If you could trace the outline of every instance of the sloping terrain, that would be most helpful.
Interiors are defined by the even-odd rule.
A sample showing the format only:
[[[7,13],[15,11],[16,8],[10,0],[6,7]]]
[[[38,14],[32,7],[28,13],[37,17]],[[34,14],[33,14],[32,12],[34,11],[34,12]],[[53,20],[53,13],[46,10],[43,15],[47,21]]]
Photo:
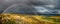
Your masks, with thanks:
[[[3,24],[60,24],[60,17],[57,16],[58,19],[56,19],[56,17],[51,16],[53,17],[46,17],[43,15],[32,15],[20,14],[2,14],[3,19],[2,17]]]

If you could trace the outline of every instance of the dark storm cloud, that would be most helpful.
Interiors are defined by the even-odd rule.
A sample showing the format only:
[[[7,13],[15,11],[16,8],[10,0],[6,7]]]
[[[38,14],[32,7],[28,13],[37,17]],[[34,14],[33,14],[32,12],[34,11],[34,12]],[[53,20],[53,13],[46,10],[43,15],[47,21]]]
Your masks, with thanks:
[[[30,0],[2,0],[2,1],[0,1],[0,12],[2,12],[10,6],[14,4],[19,4],[19,3],[27,3],[27,4],[30,3],[31,5]],[[38,2],[37,0],[35,2]],[[34,1],[34,0],[33,1]],[[42,1],[41,1],[42,2]],[[36,4],[36,3],[35,4]],[[38,3],[37,4],[38,4]]]
[[[60,10],[57,9],[56,8],[59,8],[59,6],[58,7],[59,3],[57,3],[57,0],[4,0],[1,5],[1,7],[0,7],[0,11],[3,11],[3,13],[21,13],[20,11],[21,11],[21,8],[24,11],[22,13],[30,13],[30,11],[31,11],[32,14],[34,12],[34,13],[38,13],[38,11],[39,11],[39,13],[42,13],[42,14],[60,14]],[[38,5],[41,6],[39,8],[36,8],[39,9],[40,8],[40,10],[37,11],[35,11],[35,7],[34,6],[38,6]],[[29,12],[25,12],[26,11],[29,10]],[[43,8],[43,10],[41,10],[41,8]],[[33,10],[31,10],[32,8]],[[21,5],[21,4],[23,4]],[[26,9],[28,9],[26,10]],[[30,9],[30,10],[29,9]],[[24,10],[25,10],[25,11]],[[43,12],[43,13],[42,13]]]

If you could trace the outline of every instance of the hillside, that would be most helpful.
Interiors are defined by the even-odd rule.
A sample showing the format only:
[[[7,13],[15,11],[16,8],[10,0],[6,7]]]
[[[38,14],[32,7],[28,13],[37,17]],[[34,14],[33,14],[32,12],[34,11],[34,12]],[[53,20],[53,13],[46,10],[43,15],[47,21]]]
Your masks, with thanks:
[[[53,17],[47,17],[43,15],[32,15],[20,14],[2,14],[3,19],[2,17],[3,24],[60,24],[60,16],[59,19],[57,15],[58,20],[57,18],[56,20],[56,17],[51,16]]]

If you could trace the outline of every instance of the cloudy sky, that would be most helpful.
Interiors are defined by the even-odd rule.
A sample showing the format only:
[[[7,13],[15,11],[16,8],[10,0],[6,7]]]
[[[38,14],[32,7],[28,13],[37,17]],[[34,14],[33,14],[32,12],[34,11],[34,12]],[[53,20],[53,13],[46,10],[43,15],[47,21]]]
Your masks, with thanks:
[[[44,2],[44,3],[48,3],[48,5],[33,6],[33,8],[35,8],[37,12],[39,12],[39,13],[43,13],[43,14],[60,14],[60,10],[55,8],[58,3],[57,3],[57,0],[37,0],[37,2],[40,1],[43,3]],[[3,2],[2,3],[3,5],[0,4],[0,13],[2,11],[4,12],[6,11],[8,12],[8,11],[10,12],[9,10],[11,9],[9,7],[10,7],[15,4],[14,3],[18,3],[18,2],[25,2],[25,1],[28,2],[28,0],[3,0]],[[15,8],[13,8],[17,10],[17,9],[19,9],[19,7],[17,9]],[[18,7],[15,5],[16,7]],[[8,7],[9,9],[7,9]],[[33,0],[33,1],[35,1]],[[13,4],[11,5],[11,4]],[[35,2],[36,2],[36,1]],[[0,3],[1,3],[1,2]],[[19,6],[19,5],[18,6]],[[6,6],[6,7],[5,6]],[[14,6],[13,7],[14,7]],[[4,8],[3,7],[4,7]],[[12,8],[11,8],[12,9]],[[7,9],[7,10],[6,9]],[[13,11],[14,11],[14,10]],[[17,12],[18,12],[18,11]]]

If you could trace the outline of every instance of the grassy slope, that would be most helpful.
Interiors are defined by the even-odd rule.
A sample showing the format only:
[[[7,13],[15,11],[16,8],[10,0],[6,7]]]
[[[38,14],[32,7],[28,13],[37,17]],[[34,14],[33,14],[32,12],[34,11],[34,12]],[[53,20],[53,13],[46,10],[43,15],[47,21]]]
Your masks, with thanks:
[[[2,16],[3,17],[2,20],[3,20],[3,24],[60,24],[60,22],[54,22],[58,20],[55,20],[56,19],[56,17],[54,17],[52,16],[52,17],[46,17],[42,15],[25,15],[25,14],[2,14]],[[58,18],[58,17],[57,18]],[[60,17],[59,18],[60,18]],[[55,21],[54,21],[55,20]],[[60,21],[60,20],[59,20]]]

